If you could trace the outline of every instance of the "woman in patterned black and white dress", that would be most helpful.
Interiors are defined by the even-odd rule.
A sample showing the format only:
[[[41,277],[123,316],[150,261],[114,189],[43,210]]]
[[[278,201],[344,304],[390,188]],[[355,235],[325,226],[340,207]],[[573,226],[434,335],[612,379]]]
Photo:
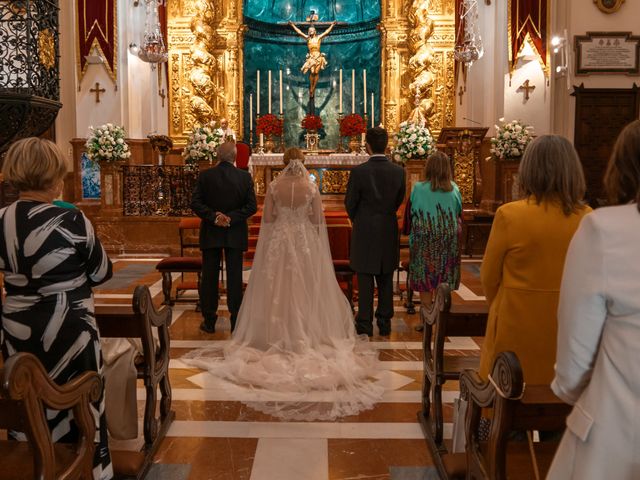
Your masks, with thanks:
[[[14,143],[7,153],[3,168],[4,179],[20,191],[19,200],[0,211],[0,268],[4,273],[6,299],[2,308],[2,352],[5,358],[19,352],[28,352],[36,354],[55,383],[63,384],[86,371],[102,372],[102,360],[99,335],[95,320],[92,287],[110,278],[112,271],[111,263],[94,232],[91,224],[80,210],[55,207],[51,202],[59,195],[67,168],[63,152],[52,142],[35,138],[28,138]],[[108,448],[106,422],[104,412],[104,396],[93,405],[97,428],[93,476],[95,480],[107,480],[114,477]],[[70,441],[77,433],[70,411],[49,411],[47,417],[54,442]]]

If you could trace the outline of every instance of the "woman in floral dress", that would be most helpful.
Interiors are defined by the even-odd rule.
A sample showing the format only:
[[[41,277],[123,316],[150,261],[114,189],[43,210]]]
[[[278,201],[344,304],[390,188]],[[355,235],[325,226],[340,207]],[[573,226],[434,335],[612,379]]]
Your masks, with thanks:
[[[405,231],[409,231],[410,253],[409,284],[411,289],[420,293],[421,305],[429,305],[432,300],[432,293],[440,283],[448,283],[452,289],[458,289],[460,281],[460,256],[459,243],[461,231],[462,198],[457,186],[452,180],[452,170],[449,157],[441,152],[436,152],[428,157],[426,165],[426,181],[417,183],[413,187],[405,215]]]

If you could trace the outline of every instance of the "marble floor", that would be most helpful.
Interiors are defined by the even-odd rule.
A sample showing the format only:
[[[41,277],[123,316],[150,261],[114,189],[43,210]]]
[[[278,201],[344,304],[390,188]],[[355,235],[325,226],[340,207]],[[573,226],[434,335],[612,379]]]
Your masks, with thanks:
[[[180,361],[181,356],[192,349],[214,342],[224,342],[230,338],[228,321],[218,323],[216,334],[210,335],[199,331],[200,314],[195,311],[195,303],[178,303],[173,308],[170,373],[173,392],[173,409],[177,416],[156,456],[155,463],[171,465],[176,474],[164,473],[156,478],[183,480],[301,480],[328,480],[375,479],[405,480],[437,478],[431,468],[432,462],[416,417],[420,404],[422,365],[421,335],[412,328],[418,324],[418,315],[408,315],[398,295],[391,337],[374,336],[372,340],[383,366],[376,379],[385,389],[384,398],[373,409],[333,422],[286,422],[251,409],[225,393],[209,373],[189,366]],[[157,258],[122,256],[114,259],[115,279],[96,289],[96,304],[128,304],[136,284],[150,285],[155,304],[161,303],[161,280],[154,268]],[[461,289],[454,295],[454,302],[484,302],[479,281],[479,260],[464,260]],[[446,345],[446,354],[454,358],[479,357],[479,338],[450,338]],[[453,399],[457,396],[457,384],[450,382],[445,385],[445,434],[450,436]],[[144,391],[139,384],[138,393],[139,408],[144,404]],[[126,443],[129,449],[141,444],[138,440]],[[224,301],[219,314],[225,315]],[[195,292],[186,292],[186,298]]]

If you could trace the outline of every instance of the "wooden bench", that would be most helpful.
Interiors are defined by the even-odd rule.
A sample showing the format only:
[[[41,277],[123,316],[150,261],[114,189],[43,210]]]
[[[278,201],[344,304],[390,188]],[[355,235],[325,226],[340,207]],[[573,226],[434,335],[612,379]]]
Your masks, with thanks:
[[[421,307],[420,314],[424,326],[423,337],[423,363],[424,375],[422,395],[422,409],[417,415],[430,448],[434,454],[445,452],[446,448],[443,441],[443,431],[444,425],[443,414],[442,389],[445,382],[449,380],[458,380],[464,368],[476,367],[477,359],[470,357],[466,364],[460,357],[456,359],[459,363],[455,370],[445,362],[444,345],[446,337],[465,336],[484,336],[486,328],[488,313],[488,308],[485,303],[477,304],[452,304],[450,287],[446,284],[440,284],[437,289],[434,303],[429,307]]]
[[[132,464],[126,473],[133,474],[139,479],[143,478],[152,462],[153,458],[175,415],[171,408],[171,387],[169,377],[169,353],[170,345],[169,330],[172,316],[171,309],[166,307],[159,311],[154,307],[148,286],[137,286],[134,293],[131,307],[101,305],[96,307],[96,317],[101,337],[122,338],[137,338],[141,340],[143,351],[143,356],[136,361],[137,377],[143,380],[146,392],[143,429],[144,435],[144,445],[138,461],[124,460],[122,452],[112,452],[115,468],[120,462]],[[157,414],[158,387],[161,395],[160,400],[159,417]]]
[[[103,383],[96,372],[87,372],[61,386],[56,385],[49,377],[39,360],[32,354],[23,352],[11,356],[0,371],[0,428],[22,432],[27,436],[27,443],[9,440],[0,441],[0,480],[49,480],[60,479],[71,480],[92,478],[95,426],[90,404],[100,398]],[[46,420],[45,407],[58,410],[72,409],[79,433],[77,444],[53,443]]]
[[[502,352],[495,359],[490,380],[484,382],[475,370],[465,370],[460,379],[461,396],[469,402],[465,423],[466,453],[444,454],[437,461],[442,479],[461,479],[504,480],[508,478],[521,479],[532,478],[537,479],[545,477],[558,445],[558,441],[535,443],[528,441],[513,442],[508,439],[511,433],[537,430],[562,432],[571,407],[555,396],[548,385],[524,385],[521,366],[514,352]],[[489,436],[486,441],[481,441],[477,434],[482,411],[491,407],[492,418]]]
[[[199,231],[201,223],[201,219],[197,217],[189,217],[181,219],[178,226],[180,239],[180,256],[176,256],[164,258],[156,265],[156,269],[162,274],[162,288],[165,305],[173,305],[179,298],[179,294],[180,290],[199,289],[200,274],[202,269],[202,258],[199,251],[197,255],[187,255],[187,250],[199,249],[199,242],[194,236],[194,232]],[[172,277],[173,273],[195,273],[197,276],[197,282],[191,282],[181,282],[176,288],[176,296],[172,298],[173,279]]]

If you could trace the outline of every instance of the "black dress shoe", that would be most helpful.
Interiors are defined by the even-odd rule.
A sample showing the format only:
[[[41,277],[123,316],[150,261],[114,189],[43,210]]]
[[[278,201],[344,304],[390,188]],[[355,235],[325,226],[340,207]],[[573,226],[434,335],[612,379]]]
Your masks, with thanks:
[[[200,326],[200,330],[205,332],[211,334],[215,333],[215,324],[206,322],[207,321],[203,321]]]

